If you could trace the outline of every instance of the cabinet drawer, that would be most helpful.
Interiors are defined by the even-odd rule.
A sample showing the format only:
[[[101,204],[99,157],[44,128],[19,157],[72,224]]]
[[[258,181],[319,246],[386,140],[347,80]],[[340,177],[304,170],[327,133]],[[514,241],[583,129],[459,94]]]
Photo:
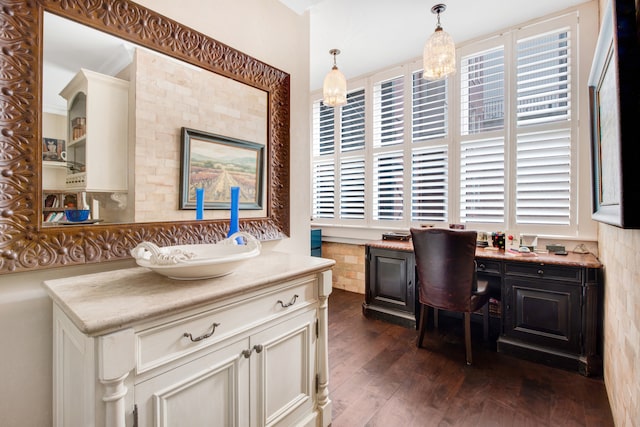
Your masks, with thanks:
[[[277,291],[210,309],[203,308],[203,312],[147,329],[136,332],[136,370],[138,374],[145,372],[199,350],[260,325],[272,319],[317,302],[317,278],[308,278]],[[192,338],[184,335],[191,334]]]
[[[480,258],[476,260],[477,270],[479,272],[499,275],[501,272],[501,263],[498,261],[496,261],[485,259]]]
[[[505,263],[505,275],[512,275],[550,279],[577,282],[582,282],[582,269],[563,266],[531,263]]]

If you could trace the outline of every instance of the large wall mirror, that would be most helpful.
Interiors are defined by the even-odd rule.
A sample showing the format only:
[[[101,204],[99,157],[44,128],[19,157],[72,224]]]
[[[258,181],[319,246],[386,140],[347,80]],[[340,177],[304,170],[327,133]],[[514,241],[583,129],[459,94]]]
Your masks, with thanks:
[[[0,153],[0,273],[128,258],[130,249],[141,241],[153,241],[161,246],[218,241],[227,234],[229,212],[222,210],[206,211],[205,220],[195,221],[195,211],[180,209],[182,129],[187,128],[237,141],[246,141],[264,148],[263,168],[252,172],[253,185],[260,183],[260,207],[241,211],[240,228],[265,241],[289,235],[289,75],[137,4],[121,0],[42,1],[5,3],[0,18],[5,35],[0,40],[2,47],[2,121]],[[60,220],[60,213],[70,206],[90,208],[93,217],[81,223]],[[228,151],[213,140],[208,159],[193,156],[193,167],[214,164],[216,157]],[[214,185],[224,194],[236,175],[227,173],[234,164],[226,160],[224,178]],[[90,40],[89,48],[78,40]]]

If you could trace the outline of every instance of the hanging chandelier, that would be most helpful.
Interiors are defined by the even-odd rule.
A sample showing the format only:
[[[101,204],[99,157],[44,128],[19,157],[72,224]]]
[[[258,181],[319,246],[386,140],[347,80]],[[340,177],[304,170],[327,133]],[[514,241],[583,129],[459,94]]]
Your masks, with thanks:
[[[423,77],[427,80],[439,80],[455,73],[456,69],[456,59],[455,44],[451,36],[442,29],[440,22],[440,14],[446,10],[446,5],[442,4],[437,4],[431,8],[431,12],[437,15],[437,25],[435,31],[429,38],[424,46],[423,59],[423,69],[424,67]]]
[[[333,67],[324,79],[323,88],[323,102],[326,106],[330,106],[332,107],[345,105],[347,102],[347,86],[345,76],[339,70],[336,64],[336,57],[341,51],[337,49],[332,49],[328,52],[333,56]]]

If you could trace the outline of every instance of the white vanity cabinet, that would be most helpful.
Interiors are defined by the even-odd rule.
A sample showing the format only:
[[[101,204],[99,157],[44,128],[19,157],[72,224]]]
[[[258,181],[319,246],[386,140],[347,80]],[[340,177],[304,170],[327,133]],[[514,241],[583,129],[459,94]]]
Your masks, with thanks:
[[[327,300],[331,290],[331,260],[274,253],[257,257],[266,270],[247,280],[237,273],[217,279],[179,283],[139,268],[99,274],[47,281],[45,285],[54,301],[54,425],[59,426],[249,426],[329,426],[331,419],[331,405],[328,394],[327,325]],[[291,259],[297,260],[295,270],[283,273],[282,267],[293,265]],[[146,308],[133,309],[143,300],[152,305],[149,312]]]

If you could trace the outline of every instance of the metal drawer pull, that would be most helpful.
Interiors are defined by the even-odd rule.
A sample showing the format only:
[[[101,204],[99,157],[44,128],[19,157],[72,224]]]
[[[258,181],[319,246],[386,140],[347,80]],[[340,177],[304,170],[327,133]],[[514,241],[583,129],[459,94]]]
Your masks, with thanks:
[[[278,300],[277,303],[278,303],[284,308],[286,308],[292,306],[296,301],[299,295],[295,294],[290,302],[286,304],[281,300]]]
[[[486,268],[487,267],[483,264],[480,264],[478,267],[479,270],[485,270]]]
[[[194,339],[191,333],[184,332],[183,337],[187,337],[188,338],[193,342],[197,342],[208,338],[212,336],[214,333],[216,329],[221,324],[217,323],[213,323],[211,327],[211,332],[195,338]]]
[[[539,275],[543,275],[544,273],[545,272],[541,269],[537,271],[538,276]]]
[[[254,345],[253,348],[252,348],[248,350],[243,350],[241,354],[246,358],[249,358],[254,350],[255,350],[256,353],[261,353],[263,349],[263,346],[258,344],[256,345]]]

